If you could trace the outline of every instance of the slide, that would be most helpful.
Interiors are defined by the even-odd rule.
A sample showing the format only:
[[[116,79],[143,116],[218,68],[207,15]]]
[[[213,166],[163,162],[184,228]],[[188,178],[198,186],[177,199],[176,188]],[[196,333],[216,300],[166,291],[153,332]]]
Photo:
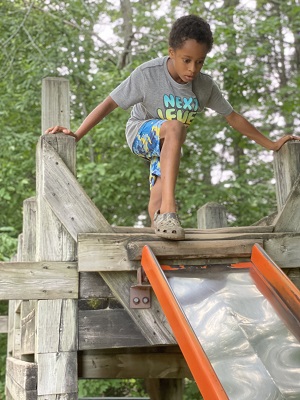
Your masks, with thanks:
[[[250,262],[230,265],[194,266],[161,266],[149,246],[143,247],[142,260],[142,267],[159,301],[204,400],[300,400],[300,291],[272,261],[259,245],[254,245]]]

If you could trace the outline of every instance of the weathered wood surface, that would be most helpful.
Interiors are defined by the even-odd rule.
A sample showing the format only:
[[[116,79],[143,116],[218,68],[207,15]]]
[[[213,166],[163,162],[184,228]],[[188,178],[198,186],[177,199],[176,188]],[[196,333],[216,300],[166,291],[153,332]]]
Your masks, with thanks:
[[[21,307],[21,355],[35,354],[35,310],[37,306],[37,301],[29,300],[31,301],[23,301]]]
[[[8,316],[0,316],[0,333],[7,333],[8,331]]]
[[[108,310],[79,310],[78,326],[79,346],[79,350],[84,350],[125,347],[142,347],[150,345],[144,336],[143,336],[138,327],[133,321],[125,310],[120,309],[112,310],[106,309]]]
[[[126,310],[140,330],[150,345],[172,344],[176,344],[172,331],[154,293],[152,291],[151,309],[132,309],[129,304],[130,296],[130,287],[137,283],[136,272],[103,272],[101,275],[112,291],[115,296],[120,302]]]
[[[73,174],[58,155],[51,145],[45,143],[44,146],[45,151],[44,156],[44,179],[43,196],[50,205],[52,210],[59,220],[67,230],[75,241],[77,241],[77,234],[81,232],[113,232],[113,230],[101,213],[85,192],[78,182]]]
[[[153,235],[142,235],[102,234],[82,234],[78,236],[78,268],[80,272],[107,271],[117,271],[132,270],[136,269],[137,264],[132,261],[140,261],[143,247],[147,244],[150,245],[156,257],[167,259],[196,259],[242,257],[249,258],[251,253],[252,248],[255,243],[263,244],[263,240],[256,235],[254,238],[235,239],[231,234],[229,241],[222,235],[223,240],[215,240],[215,237],[203,234],[202,241],[191,240],[187,237],[185,241],[176,242],[159,240]],[[241,234],[236,235],[241,238]]]
[[[300,267],[300,234],[294,235],[290,234],[286,234],[278,237],[279,238],[270,238],[264,242],[264,248],[267,253],[276,264],[281,268],[295,268]]]
[[[276,219],[274,228],[275,232],[300,232],[300,174],[299,174],[291,190],[288,195],[284,204]]]
[[[36,363],[32,363],[24,361],[11,357],[7,357],[6,362],[6,370],[9,375],[13,376],[15,381],[22,389],[29,390],[36,390],[37,380],[37,370],[38,368]]]
[[[136,353],[130,348],[130,352],[119,352],[115,354],[102,354],[98,351],[85,351],[80,354],[79,359],[79,377],[83,379],[99,378],[106,379],[113,377],[120,379],[137,378],[186,378],[193,379],[189,369],[183,356],[180,352],[166,353],[162,350],[157,353],[144,352],[142,348],[140,353]]]
[[[69,300],[42,300],[38,302],[37,309],[36,324],[37,322],[36,343],[36,353],[55,353],[73,351],[77,349],[78,336],[77,333],[77,327],[74,323],[77,319],[77,301],[67,299]]]
[[[47,159],[47,150],[50,148],[54,149],[74,175],[75,173],[76,160],[75,147],[75,142],[74,138],[63,135],[53,135],[49,134],[40,137],[37,147],[37,153],[36,157],[37,161],[37,228],[36,236],[37,238],[36,261],[67,261],[74,260],[76,255],[76,247],[75,242],[56,216],[51,209],[49,204],[44,198],[45,176],[45,159]]]
[[[199,229],[189,228],[185,229],[186,235],[207,234],[220,234],[227,233],[231,234],[240,233],[266,233],[271,232],[275,229],[273,225],[267,224],[269,225],[259,226],[254,225],[248,226],[232,227],[228,227],[209,229]],[[149,227],[145,227],[141,228],[137,227],[119,226],[114,226],[113,228],[115,233],[130,234],[138,234],[142,235],[147,234],[154,234],[154,229]],[[191,240],[194,236],[190,236]]]
[[[77,368],[77,352],[66,351],[68,352],[51,353],[43,354],[41,353],[37,354],[38,374],[38,385],[37,390],[38,394],[43,396],[63,394],[67,393],[73,396],[78,390],[76,381],[73,377],[78,375]]]
[[[37,210],[36,197],[31,198],[27,199],[23,202],[23,231],[22,254],[22,261],[35,261],[36,257],[36,221],[37,215],[36,217]]]
[[[227,227],[227,219],[226,210],[225,206],[215,202],[209,202],[203,206],[198,209],[197,214],[197,225],[199,229],[212,229],[216,228]]]
[[[274,152],[274,169],[276,184],[276,195],[277,201],[278,211],[281,211],[284,205],[293,186],[298,178],[300,171],[300,143],[297,141],[287,141],[278,152]],[[298,210],[294,210],[295,212]]]
[[[78,298],[78,278],[77,263],[67,262],[19,262],[15,263],[0,263],[0,299],[4,300],[27,299],[45,299]]]
[[[37,396],[37,365],[34,363],[30,363],[16,359],[11,357],[7,357],[6,364],[6,396],[8,399],[11,398],[15,400],[36,400]]]
[[[77,352],[78,346],[77,321],[77,302],[74,300],[40,300],[37,305],[36,328],[36,352],[35,356],[38,364],[38,396],[65,394],[73,396],[77,391]]]

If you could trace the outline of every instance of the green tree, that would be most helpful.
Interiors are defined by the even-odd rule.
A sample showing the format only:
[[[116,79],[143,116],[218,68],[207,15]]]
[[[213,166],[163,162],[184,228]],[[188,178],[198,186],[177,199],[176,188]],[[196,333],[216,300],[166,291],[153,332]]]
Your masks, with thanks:
[[[299,88],[300,48],[299,35],[299,0],[257,0],[255,5],[234,0],[195,2],[189,0],[165,2],[161,0],[144,1],[122,0],[118,3],[101,0],[43,1],[16,0],[0,2],[1,23],[0,28],[0,110],[1,122],[0,145],[0,207],[5,211],[0,213],[0,258],[7,261],[15,252],[17,235],[22,231],[22,201],[35,194],[35,146],[40,135],[41,103],[41,80],[47,76],[63,76],[69,79],[71,88],[72,116],[71,126],[74,131],[90,111],[139,64],[154,57],[167,54],[167,38],[171,23],[178,16],[190,13],[199,14],[211,22],[215,38],[215,45],[205,64],[204,71],[214,77],[236,110],[246,115],[265,134],[275,138],[286,133],[299,133]],[[208,201],[218,201],[226,205],[233,225],[248,225],[275,211],[275,198],[271,154],[230,129],[223,119],[207,111],[200,115],[191,128],[184,149],[177,193],[181,217],[186,227],[196,226],[196,209]],[[116,225],[134,225],[142,214],[146,217],[149,190],[147,180],[148,164],[132,155],[125,142],[124,131],[128,113],[117,109],[78,144],[78,179],[109,222]]]

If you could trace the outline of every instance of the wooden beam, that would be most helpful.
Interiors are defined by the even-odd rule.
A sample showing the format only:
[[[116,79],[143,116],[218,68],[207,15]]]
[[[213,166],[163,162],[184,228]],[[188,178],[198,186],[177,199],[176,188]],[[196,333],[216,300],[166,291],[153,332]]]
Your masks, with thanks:
[[[47,299],[78,298],[78,280],[77,263],[67,262],[29,262],[5,263],[0,263],[0,298],[4,300],[29,299]]]
[[[77,235],[81,232],[113,232],[112,228],[95,205],[82,188],[75,177],[59,156],[54,150],[53,147],[45,143],[44,146],[46,154],[44,160],[44,180],[43,195],[49,204],[54,213],[70,234],[75,241],[77,241]]]
[[[276,195],[277,201],[278,211],[281,211],[287,199],[289,194],[299,175],[300,171],[300,143],[297,141],[287,141],[278,152],[274,152],[274,169],[276,184]]]
[[[57,152],[60,157],[70,170],[72,174],[75,174],[76,164],[75,139],[71,137],[61,134],[54,135],[48,134],[40,137],[37,147],[37,152],[36,157],[37,163],[37,211],[36,252],[36,261],[65,261],[74,260],[76,255],[76,244],[71,236],[58,219],[51,209],[48,203],[44,198],[44,188],[47,183],[45,181],[45,165],[48,155],[47,154],[48,148],[53,152]]]
[[[300,173],[287,197],[285,202],[275,221],[275,226],[274,228],[275,232],[296,232],[300,233]]]
[[[168,259],[180,259],[184,258],[191,259],[224,258],[236,257],[249,258],[251,253],[252,248],[255,243],[263,243],[262,239],[256,237],[252,239],[222,240],[188,240],[176,242],[160,240],[153,235],[145,235],[141,236],[133,235],[111,234],[80,234],[78,240],[78,267],[80,272],[107,271],[116,271],[133,270],[137,268],[133,261],[140,261],[142,250],[145,244],[149,244],[157,257]]]
[[[6,362],[6,370],[9,375],[13,376],[16,383],[23,389],[28,390],[32,390],[36,389],[37,381],[37,364],[24,361],[11,357],[7,357]]]
[[[125,310],[121,309],[110,310],[109,308],[104,310],[79,310],[78,328],[79,344],[79,350],[86,350],[112,348],[144,347],[150,345],[146,339],[142,334],[138,327],[133,321]]]
[[[37,397],[37,365],[34,363],[30,363],[16,359],[17,358],[7,357],[6,364],[6,390],[7,398],[22,400],[35,400]]]
[[[98,352],[89,351],[83,352],[79,355],[79,377],[83,379],[99,378],[104,379],[108,379],[115,378],[120,379],[137,378],[186,378],[193,379],[182,353],[148,353],[144,351],[140,353],[125,352],[121,352],[114,354],[102,354]]]
[[[56,395],[54,399],[60,398],[57,396],[61,393],[61,397],[69,399],[68,395],[75,399],[75,393],[77,396],[77,383],[73,376],[78,376],[77,367],[77,352],[67,352],[51,353],[42,354],[42,353],[37,354],[38,372],[38,381],[39,383],[37,389],[38,395],[42,396],[45,400],[49,398],[48,395]],[[67,393],[67,396],[62,394]]]
[[[286,234],[276,238],[271,238],[265,241],[264,248],[267,253],[274,262],[281,268],[296,268],[300,267],[300,245],[299,247],[300,239],[300,235],[290,235]]]
[[[37,301],[22,301],[21,310],[21,355],[34,354],[35,350],[35,309],[37,305]]]

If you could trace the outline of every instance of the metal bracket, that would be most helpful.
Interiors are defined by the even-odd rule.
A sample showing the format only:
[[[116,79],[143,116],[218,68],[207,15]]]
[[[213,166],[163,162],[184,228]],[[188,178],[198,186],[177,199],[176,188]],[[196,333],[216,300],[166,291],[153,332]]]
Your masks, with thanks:
[[[130,308],[136,308],[143,309],[150,308],[151,306],[151,286],[148,282],[147,276],[141,266],[137,271],[137,284],[130,287]]]

